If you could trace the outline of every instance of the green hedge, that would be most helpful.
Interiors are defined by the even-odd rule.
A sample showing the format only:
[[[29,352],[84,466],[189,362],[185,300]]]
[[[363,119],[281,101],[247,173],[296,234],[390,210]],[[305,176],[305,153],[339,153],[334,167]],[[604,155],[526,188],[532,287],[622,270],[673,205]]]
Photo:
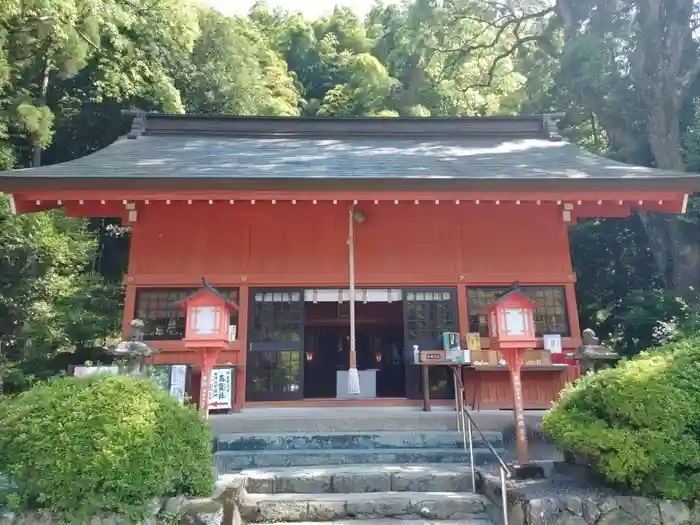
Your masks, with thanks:
[[[16,510],[41,508],[78,522],[87,522],[89,516],[114,512],[140,519],[145,501],[181,494],[197,496],[210,494],[214,483],[210,429],[192,408],[182,406],[150,381],[121,376],[102,376],[83,378],[65,378],[39,384],[31,389],[0,404],[0,471],[10,476],[19,489],[9,500]]]
[[[580,454],[587,454],[600,472],[612,482],[626,486],[641,494],[656,495],[671,499],[695,500],[700,493],[700,338],[696,337],[647,352],[623,362],[617,367],[583,379],[565,390],[561,398],[545,417],[543,427],[563,447]]]

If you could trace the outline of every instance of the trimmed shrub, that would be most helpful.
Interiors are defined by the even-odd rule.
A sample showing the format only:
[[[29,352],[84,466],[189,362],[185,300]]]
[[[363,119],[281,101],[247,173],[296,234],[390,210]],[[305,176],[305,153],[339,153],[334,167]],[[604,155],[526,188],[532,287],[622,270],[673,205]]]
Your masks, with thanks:
[[[694,500],[700,495],[700,338],[695,337],[643,353],[597,375],[587,376],[564,391],[560,399],[545,417],[543,427],[560,445],[575,453],[587,455],[595,467],[611,482],[627,487],[638,493],[671,499]]]
[[[198,496],[210,494],[213,486],[213,470],[210,429],[193,408],[183,407],[151,381],[122,376],[100,376],[81,378],[69,377],[39,384],[27,391],[0,404],[0,472],[7,474],[19,489],[8,500],[16,510],[44,509],[72,522],[88,522],[90,516],[117,512],[139,520],[145,514],[144,503],[153,499],[178,495]]]

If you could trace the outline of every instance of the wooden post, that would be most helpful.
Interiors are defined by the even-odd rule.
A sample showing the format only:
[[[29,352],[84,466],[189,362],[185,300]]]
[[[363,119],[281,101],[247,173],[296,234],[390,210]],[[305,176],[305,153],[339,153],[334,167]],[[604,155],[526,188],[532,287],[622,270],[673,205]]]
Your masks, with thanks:
[[[216,364],[219,352],[219,349],[215,348],[202,348],[201,371],[200,392],[199,407],[200,411],[205,419],[208,419],[209,413],[209,393],[211,382],[211,377],[213,368]]]
[[[458,332],[462,334],[469,334],[469,316],[467,294],[467,286],[458,286],[457,300],[458,310]],[[459,372],[464,388],[462,403],[466,402],[466,389],[467,379],[466,372],[467,366],[459,366]],[[467,336],[465,335],[464,340],[465,348],[467,345]],[[460,340],[463,337],[460,334]],[[456,389],[456,393],[458,393],[458,389]]]
[[[350,309],[349,314],[350,320],[350,338],[349,359],[348,382],[348,394],[356,395],[360,394],[359,378],[357,368],[356,339],[355,284],[355,266],[354,235],[355,209],[354,204],[349,207],[348,242],[348,251],[349,277]]]
[[[424,365],[419,365],[421,368],[422,377],[421,381],[422,385],[423,401],[423,410],[427,412],[431,411],[430,391],[429,376],[429,370],[428,366]]]
[[[125,302],[123,311],[122,332],[124,338],[128,337],[128,336],[131,331],[131,322],[135,319],[136,295],[137,290],[135,286],[127,284],[125,288]]]
[[[508,368],[510,374],[513,393],[514,417],[516,429],[516,442],[518,462],[520,466],[529,465],[529,458],[527,433],[524,414],[523,391],[521,377],[521,369],[524,359],[525,349],[517,349],[510,349],[503,352]]]
[[[233,412],[240,413],[245,403],[246,389],[246,373],[248,338],[249,314],[250,299],[249,298],[250,288],[242,285],[239,289],[239,303],[237,334],[237,340],[241,342],[242,348],[238,354],[238,358],[235,370],[235,388]]]
[[[565,285],[565,298],[567,314],[572,342],[575,347],[581,345],[581,333],[578,314],[578,310],[576,300],[575,284],[572,282]]]

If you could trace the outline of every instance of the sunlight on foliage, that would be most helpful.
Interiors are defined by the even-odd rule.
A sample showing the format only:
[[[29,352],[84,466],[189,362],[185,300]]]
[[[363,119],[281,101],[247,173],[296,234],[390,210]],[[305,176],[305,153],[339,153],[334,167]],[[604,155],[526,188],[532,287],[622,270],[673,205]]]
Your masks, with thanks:
[[[110,513],[124,514],[137,520],[144,516],[144,501],[178,495],[199,496],[209,495],[213,485],[210,429],[194,409],[183,406],[150,381],[121,376],[98,376],[86,378],[66,378],[39,384],[19,396],[7,399],[0,404],[0,471],[8,474],[17,488],[10,500],[17,510],[43,508],[74,523],[88,523],[91,516]]]
[[[543,430],[550,433],[558,444],[578,454],[584,454],[591,459],[596,468],[612,482],[628,487],[639,493],[689,501],[694,499],[700,489],[700,430],[696,422],[700,420],[700,338],[696,336],[688,339],[646,352],[623,362],[616,368],[585,377],[576,384],[568,386],[557,403],[544,418]]]

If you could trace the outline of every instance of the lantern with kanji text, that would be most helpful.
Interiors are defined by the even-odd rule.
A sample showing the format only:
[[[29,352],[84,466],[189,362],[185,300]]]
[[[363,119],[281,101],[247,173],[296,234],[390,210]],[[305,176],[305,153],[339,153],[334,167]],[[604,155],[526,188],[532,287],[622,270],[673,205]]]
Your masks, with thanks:
[[[521,369],[526,351],[535,347],[537,343],[534,321],[534,314],[537,304],[521,292],[517,283],[514,283],[509,291],[500,296],[486,310],[488,318],[490,345],[492,350],[499,350],[508,367],[513,393],[514,416],[516,429],[516,440],[518,463],[515,470],[516,474],[522,477],[542,476],[541,468],[529,464],[529,458],[526,427],[524,416],[523,391],[521,377]]]
[[[200,411],[207,417],[209,408],[208,403],[212,370],[216,364],[217,359],[220,352],[229,348],[235,332],[232,328],[230,321],[232,313],[238,309],[238,305],[224,296],[203,279],[203,287],[177,304],[186,311],[186,322],[184,342],[185,347],[194,350],[198,353],[198,362],[201,372],[199,407]]]

